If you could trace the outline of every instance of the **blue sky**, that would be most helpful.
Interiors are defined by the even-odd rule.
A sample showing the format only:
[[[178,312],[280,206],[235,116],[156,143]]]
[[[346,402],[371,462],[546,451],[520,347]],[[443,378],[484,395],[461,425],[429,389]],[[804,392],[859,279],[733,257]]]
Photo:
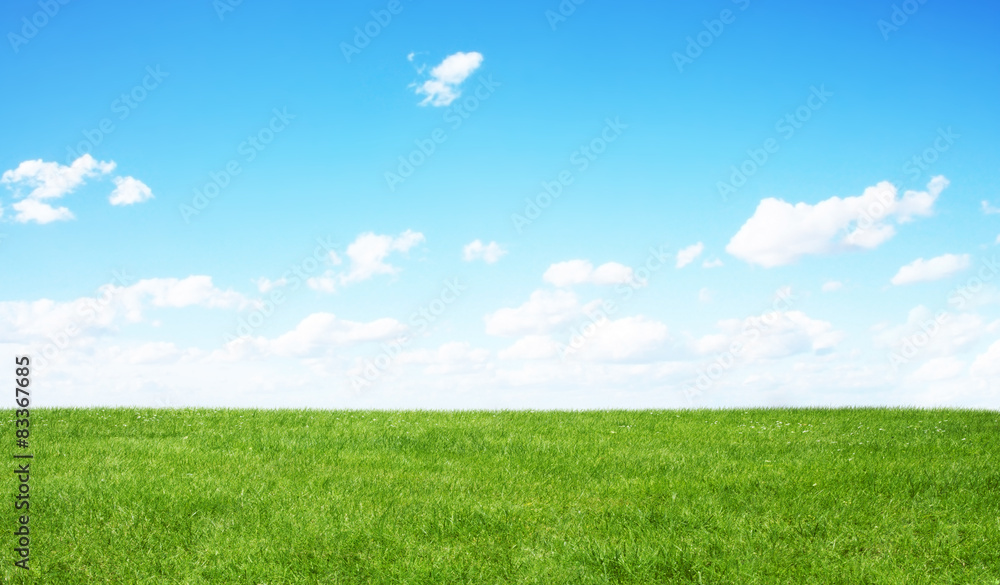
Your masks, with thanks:
[[[1000,297],[995,270],[1000,230],[996,96],[1000,87],[1000,9],[972,2],[849,2],[822,4],[728,0],[685,6],[564,1],[463,6],[406,2],[264,4],[226,1],[92,4],[8,1],[1,10],[4,139],[0,147],[0,347],[39,356],[39,383],[50,383],[49,404],[571,408],[775,404],[905,404],[997,407],[1000,402]],[[432,323],[413,315],[440,308]]]

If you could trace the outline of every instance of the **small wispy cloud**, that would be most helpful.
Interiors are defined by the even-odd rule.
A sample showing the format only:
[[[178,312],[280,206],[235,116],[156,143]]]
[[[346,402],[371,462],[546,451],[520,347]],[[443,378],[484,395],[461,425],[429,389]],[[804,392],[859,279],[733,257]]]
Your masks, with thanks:
[[[401,270],[386,260],[393,253],[407,254],[412,248],[425,241],[423,233],[407,230],[396,236],[368,232],[360,234],[347,248],[345,254],[349,263],[348,269],[339,273],[330,268],[322,274],[307,279],[306,284],[313,290],[332,294],[341,287],[368,280],[378,275],[395,275]],[[330,253],[330,263],[336,266],[343,262],[336,253]],[[263,287],[271,288],[273,284],[269,281],[263,282],[258,281],[258,288],[263,291]]]
[[[581,284],[590,284],[607,285],[634,282],[634,274],[633,269],[616,262],[608,262],[595,268],[590,261],[578,259],[552,264],[543,275],[543,280],[560,288]]]
[[[679,251],[677,255],[676,268],[681,268],[693,262],[704,251],[704,246],[702,242],[689,246]]]
[[[482,64],[483,54],[476,52],[457,52],[447,57],[430,71],[431,78],[416,86],[416,94],[427,96],[419,103],[423,106],[429,105],[438,107],[449,105],[462,94],[458,87]],[[412,62],[415,54],[411,52],[407,58]]]
[[[488,264],[492,264],[496,262],[508,252],[494,240],[488,244],[484,244],[481,240],[477,239],[463,247],[463,259],[466,261],[472,261],[480,259]]]
[[[892,285],[900,285],[939,280],[951,276],[968,268],[970,264],[970,258],[968,254],[959,255],[951,254],[946,254],[927,260],[920,258],[902,267],[891,280]]]
[[[113,181],[116,187],[109,197],[109,202],[113,205],[130,205],[142,202],[154,198],[151,189],[141,181],[129,176],[127,177],[115,177]]]

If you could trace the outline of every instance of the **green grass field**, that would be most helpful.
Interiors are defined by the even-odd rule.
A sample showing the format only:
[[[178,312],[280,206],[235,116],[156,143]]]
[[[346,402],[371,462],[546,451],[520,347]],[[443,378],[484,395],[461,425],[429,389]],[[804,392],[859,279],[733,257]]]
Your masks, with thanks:
[[[1000,584],[1000,412],[941,410],[791,410],[536,412],[454,412],[42,409],[31,412],[31,579],[13,565],[16,478],[7,473],[3,582],[54,583],[227,583],[276,585],[298,583],[560,583],[843,584]],[[14,444],[11,411],[0,431]]]

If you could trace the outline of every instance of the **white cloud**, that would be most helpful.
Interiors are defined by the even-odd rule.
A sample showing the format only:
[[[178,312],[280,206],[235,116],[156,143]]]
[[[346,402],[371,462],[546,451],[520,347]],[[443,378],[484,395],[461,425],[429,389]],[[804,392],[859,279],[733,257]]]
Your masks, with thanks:
[[[457,87],[481,65],[483,58],[482,54],[475,52],[458,52],[447,57],[438,65],[431,70],[431,78],[416,88],[417,95],[427,96],[419,105],[448,106],[462,94]]]
[[[558,353],[558,343],[547,335],[528,335],[519,339],[512,345],[498,352],[499,359],[506,360],[512,360],[516,359],[527,360],[541,360],[555,357]]]
[[[59,207],[55,208],[48,204],[31,198],[27,198],[13,203],[12,207],[18,212],[14,220],[23,223],[33,221],[40,224],[45,224],[56,221],[63,221],[70,220],[75,218],[74,214],[66,207]]]
[[[130,176],[125,177],[115,177],[113,181],[116,187],[109,197],[109,202],[113,205],[130,205],[151,199],[153,196],[151,189],[141,181]]]
[[[547,360],[558,357],[562,348],[567,356],[578,362],[616,362],[640,359],[651,359],[664,350],[666,342],[670,339],[667,325],[638,315],[614,320],[604,318],[593,322],[577,331],[565,344],[560,344],[549,335],[531,334],[522,337],[509,347],[498,352],[497,356],[502,360],[521,360],[534,361]]]
[[[446,373],[452,371],[454,366],[472,363],[483,363],[489,358],[490,354],[488,350],[472,347],[468,342],[448,342],[443,344],[435,350],[414,350],[401,353],[397,358],[400,364],[417,364],[430,366],[426,373]]]
[[[306,285],[313,290],[326,293],[334,293],[341,287],[370,279],[378,275],[394,275],[401,270],[397,267],[385,261],[393,252],[406,253],[425,239],[422,233],[407,230],[397,236],[381,235],[370,232],[360,234],[347,248],[346,253],[349,263],[347,270],[339,273],[331,268],[318,275],[306,279]],[[254,281],[260,291],[265,293],[278,286],[283,286],[288,283],[284,277],[274,281],[263,277]],[[334,266],[339,266],[344,262],[335,251],[329,251],[329,263]]]
[[[0,342],[7,338],[12,342],[39,340],[67,334],[82,337],[112,330],[122,319],[132,322],[142,322],[144,310],[150,306],[160,308],[181,308],[193,306],[223,309],[240,309],[253,306],[254,302],[231,290],[222,290],[215,287],[209,276],[191,276],[183,279],[171,278],[158,278],[141,280],[129,286],[108,284],[101,287],[96,297],[84,297],[65,302],[42,299],[35,301],[0,301]]]
[[[1000,321],[987,323],[980,314],[966,312],[960,313],[939,312],[935,315],[928,307],[920,305],[910,310],[905,323],[892,327],[882,324],[874,328],[873,344],[876,348],[888,350],[887,356],[895,355],[907,359],[923,359],[952,356],[971,350],[987,335],[1000,329]]]
[[[320,292],[333,293],[337,291],[336,280],[331,274],[324,274],[326,275],[315,277],[310,277],[307,281],[307,286],[312,289]]]
[[[322,312],[309,315],[298,324],[295,329],[267,342],[266,347],[271,351],[279,355],[298,356],[307,356],[319,354],[328,350],[366,342],[387,340],[398,336],[406,331],[406,327],[395,319],[383,318],[368,322],[357,322],[341,319],[330,313]]]
[[[730,343],[731,335],[727,333],[712,333],[690,340],[690,347],[695,354],[702,355],[725,352],[728,348]],[[732,328],[731,322],[726,321],[719,324],[729,329]]]
[[[112,289],[112,294],[119,294],[127,306],[136,306],[147,303],[155,307],[165,307],[180,308],[192,306],[227,309],[243,309],[254,303],[241,294],[231,290],[222,290],[214,286],[211,276],[197,275],[182,279],[172,278],[156,278],[142,280],[133,285],[116,290]]]
[[[110,357],[129,364],[150,364],[175,362],[182,353],[173,342],[148,342],[132,347],[121,347],[115,346],[109,349]]]
[[[252,281],[261,293],[267,293],[276,288],[285,286],[288,282],[286,278],[282,277],[275,280],[272,280],[266,277],[262,277]]]
[[[890,280],[893,285],[901,285],[938,280],[952,276],[968,268],[970,264],[970,258],[968,254],[957,255],[953,254],[945,254],[928,260],[920,258],[900,268],[896,275]]]
[[[1000,208],[995,207],[991,205],[988,201],[984,200],[981,203],[981,208],[984,214],[990,215],[991,214],[1000,214]]]
[[[910,376],[913,381],[929,382],[953,379],[965,372],[966,365],[963,361],[951,356],[934,358],[924,363],[913,372]]]
[[[947,179],[936,175],[928,184],[926,192],[908,191],[899,199],[895,185],[884,181],[866,189],[861,196],[841,198],[833,197],[813,205],[803,203],[791,204],[775,198],[767,198],[761,201],[754,214],[740,229],[726,247],[726,251],[736,257],[767,268],[790,264],[807,255],[825,254],[854,249],[873,249],[894,236],[896,228],[888,222],[893,217],[897,223],[905,223],[918,216],[930,216],[937,198],[948,185]]]
[[[668,327],[660,322],[648,319],[640,315],[605,321],[598,324],[593,334],[586,338],[581,349],[572,353],[579,354],[579,358],[595,361],[618,361],[651,358],[657,353],[665,349],[665,344],[669,339]]]
[[[113,171],[116,166],[114,162],[96,161],[90,154],[85,154],[68,165],[61,165],[55,162],[45,162],[41,159],[24,161],[15,169],[6,171],[0,177],[0,181],[10,187],[26,186],[32,189],[25,197],[40,200],[61,197],[73,191],[91,177],[108,174]]]
[[[942,174],[934,177],[928,182],[926,191],[919,191],[907,190],[902,198],[895,202],[895,206],[889,209],[890,213],[897,216],[899,223],[905,223],[913,220],[915,216],[927,217],[933,215],[933,206],[941,192],[949,186],[950,182]],[[876,215],[873,210],[871,214]]]
[[[821,288],[822,292],[832,292],[840,290],[844,287],[843,283],[839,281],[831,280],[823,284]]]
[[[702,264],[703,268],[707,269],[720,267],[724,265],[720,258],[712,258],[710,259],[706,259]]]
[[[174,278],[156,278],[140,280],[135,284],[116,291],[112,289],[112,294],[120,293],[127,302],[136,301],[146,302],[155,307],[165,307],[180,308],[192,306],[226,309],[242,309],[254,304],[251,300],[232,290],[223,290],[215,287],[210,276],[194,275],[182,279]]]
[[[516,336],[533,333],[545,333],[567,323],[581,315],[583,310],[573,292],[559,290],[555,291],[538,290],[531,294],[528,301],[515,308],[502,308],[484,317],[486,333],[490,335],[503,336]]]
[[[370,342],[385,341],[396,338],[406,332],[406,326],[394,319],[383,318],[368,322],[358,322],[342,319],[328,312],[317,312],[309,315],[300,321],[295,328],[275,338],[255,337],[242,337],[233,339],[210,355],[209,360],[215,362],[256,362],[267,356],[289,357],[310,360],[336,354],[338,350]]]
[[[711,334],[695,340],[691,347],[699,353],[710,354],[727,351],[734,342],[741,344],[739,358],[748,362],[782,358],[807,352],[824,352],[832,349],[843,339],[844,333],[835,330],[831,323],[811,318],[802,311],[773,311],[743,319],[731,319],[720,321],[717,326],[722,330],[722,334]]]
[[[481,259],[488,264],[492,264],[496,262],[508,252],[494,240],[488,244],[484,245],[481,240],[477,239],[463,247],[463,258],[466,262]]]
[[[990,345],[986,352],[977,356],[970,369],[972,375],[977,377],[992,378],[995,380],[1000,378],[1000,339]]]
[[[578,259],[552,264],[543,275],[543,280],[558,287],[566,287],[578,284],[590,283],[591,284],[606,285],[631,282],[635,276],[631,268],[615,262],[608,262],[596,268],[588,261]]]
[[[347,248],[346,255],[350,261],[350,267],[348,273],[340,275],[340,282],[344,285],[363,281],[382,274],[396,274],[400,269],[385,262],[390,253],[395,252],[405,253],[425,239],[422,233],[407,230],[397,237],[386,235],[377,235],[371,232],[361,234]]]
[[[704,249],[704,244],[700,242],[698,243],[687,247],[679,251],[677,255],[676,266],[679,269],[691,263],[699,256],[700,256]]]
[[[74,335],[91,335],[99,331],[110,328],[118,314],[117,307],[109,307],[103,304],[97,304],[93,298],[83,298],[72,301],[58,302],[47,299],[32,301],[0,301],[0,343],[15,343],[39,341],[66,335],[67,330]]]
[[[712,295],[711,291],[707,288],[702,288],[699,292],[699,302],[704,303],[709,303],[712,299]]]

